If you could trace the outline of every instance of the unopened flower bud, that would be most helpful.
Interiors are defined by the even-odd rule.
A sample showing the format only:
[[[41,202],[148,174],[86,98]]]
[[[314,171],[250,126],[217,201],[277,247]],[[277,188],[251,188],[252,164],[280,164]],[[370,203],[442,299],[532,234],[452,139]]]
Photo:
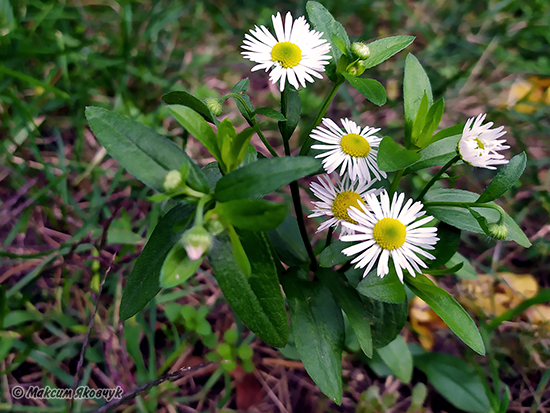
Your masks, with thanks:
[[[174,170],[170,170],[166,175],[163,182],[163,188],[168,192],[174,191],[180,187],[182,183],[182,179],[180,171]]]
[[[218,216],[217,214],[213,214],[205,223],[205,226],[209,233],[215,236],[216,236],[222,233],[225,229],[224,225],[219,221]]]
[[[488,225],[488,230],[491,237],[497,240],[504,240],[508,235],[508,230],[506,226],[501,224],[493,223],[492,223]]]
[[[352,53],[360,59],[363,60],[367,59],[370,55],[370,50],[368,46],[361,42],[355,42],[351,45],[351,49]]]
[[[204,227],[200,226],[194,226],[194,227],[186,231],[181,238],[181,242],[185,249],[189,258],[192,260],[197,260],[203,256],[210,248],[212,240],[212,237],[208,231]]]
[[[208,98],[204,101],[206,105],[210,111],[214,116],[218,116],[221,115],[223,110],[222,106],[217,98]]]

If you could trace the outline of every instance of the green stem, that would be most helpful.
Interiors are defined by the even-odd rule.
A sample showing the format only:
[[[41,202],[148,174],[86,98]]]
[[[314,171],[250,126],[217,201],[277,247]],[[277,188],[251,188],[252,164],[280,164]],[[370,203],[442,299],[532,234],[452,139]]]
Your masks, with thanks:
[[[450,168],[453,164],[460,160],[460,154],[459,156],[458,154],[454,157],[441,168],[440,169],[432,178],[424,188],[418,196],[415,201],[421,201],[430,188],[431,188],[444,172]]]
[[[212,199],[211,195],[206,195],[199,199],[196,209],[195,218],[195,225],[193,226],[197,226],[199,227],[203,225],[203,213],[204,207],[208,201]]]
[[[396,190],[401,179],[404,173],[404,169],[400,169],[402,170],[397,171],[396,175],[395,175],[393,180],[390,186],[389,193],[389,195],[390,199],[391,199]]]
[[[246,110],[248,115],[247,121],[249,125],[256,128],[255,130],[258,135],[266,148],[270,152],[273,157],[279,157],[279,156],[272,146],[269,143],[263,134],[259,127],[259,124],[256,118],[256,115],[251,112],[250,111],[246,102],[239,93],[231,93],[224,96],[226,97],[232,97],[239,100]]]
[[[299,228],[302,239],[311,262],[310,267],[311,271],[315,271],[318,265],[316,259],[313,249],[309,240],[305,223],[301,202],[297,180],[290,183],[291,193],[294,207]]]
[[[334,98],[339,89],[341,85],[345,83],[345,78],[342,77],[338,79],[329,93],[325,98],[318,113],[309,130],[306,136],[306,138],[299,153],[299,157],[300,156],[306,155],[309,149],[311,141],[310,135],[312,130],[320,123],[328,108],[330,104]]]
[[[424,205],[426,207],[441,207],[445,206],[450,207],[460,207],[466,209],[470,207],[488,208],[493,209],[500,213],[500,217],[498,223],[500,226],[504,221],[506,215],[505,211],[501,207],[496,204],[487,203],[465,202],[425,202]]]
[[[325,244],[325,248],[329,247],[331,243],[332,239],[332,236],[334,231],[334,227],[330,226],[328,231],[326,240]]]

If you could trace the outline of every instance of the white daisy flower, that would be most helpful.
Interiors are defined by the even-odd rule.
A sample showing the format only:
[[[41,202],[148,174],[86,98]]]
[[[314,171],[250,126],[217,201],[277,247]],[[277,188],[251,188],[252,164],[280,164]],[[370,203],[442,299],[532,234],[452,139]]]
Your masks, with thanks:
[[[466,122],[458,148],[459,153],[463,161],[475,167],[481,167],[489,169],[496,169],[495,165],[499,165],[508,163],[504,156],[496,152],[509,148],[509,145],[504,145],[505,139],[498,140],[498,138],[504,135],[507,131],[503,131],[503,125],[495,129],[490,129],[494,122],[490,122],[482,126],[484,120],[487,114],[479,114],[475,120],[471,118]]]
[[[270,73],[270,81],[275,84],[280,80],[280,91],[283,92],[286,80],[297,89],[306,86],[306,81],[314,83],[312,76],[321,79],[321,74],[331,58],[329,42],[321,37],[323,33],[311,30],[303,15],[294,21],[289,11],[285,18],[285,23],[283,28],[282,18],[280,13],[272,17],[273,24],[277,38],[272,35],[265,26],[255,26],[254,30],[250,30],[250,34],[246,34],[242,47],[247,52],[240,52],[244,57],[259,64],[253,67],[252,71],[263,69],[267,71],[273,69]]]
[[[358,223],[343,222],[342,225],[350,230],[354,230],[357,234],[342,236],[341,240],[347,242],[361,241],[357,244],[349,247],[341,251],[348,256],[359,254],[350,263],[357,264],[355,268],[366,268],[363,275],[366,276],[378,260],[377,275],[383,277],[389,273],[389,258],[391,257],[398,277],[403,283],[403,268],[413,276],[421,271],[420,267],[428,267],[417,255],[432,259],[436,258],[424,249],[433,249],[439,239],[436,235],[437,227],[420,227],[432,220],[432,215],[416,220],[425,214],[422,203],[410,199],[403,205],[405,197],[404,193],[394,195],[391,205],[389,195],[385,191],[381,193],[379,202],[377,196],[367,195],[366,200],[366,205],[360,205],[360,209],[352,206],[348,212],[349,216]]]
[[[379,169],[377,162],[378,147],[382,138],[373,135],[381,129],[367,126],[362,130],[355,122],[347,119],[341,119],[341,122],[344,127],[344,132],[332,119],[324,118],[321,123],[326,127],[319,126],[314,129],[311,134],[311,138],[325,143],[312,145],[312,149],[327,150],[315,158],[325,158],[322,162],[327,173],[332,173],[340,166],[340,175],[343,175],[347,171],[351,179],[359,179],[369,182],[371,179],[371,171],[377,180],[387,177],[387,174]]]
[[[329,216],[331,218],[321,224],[317,229],[316,233],[320,232],[330,227],[337,227],[341,222],[346,221],[352,223],[357,223],[348,216],[348,208],[351,206],[359,206],[360,203],[365,205],[364,197],[368,194],[377,194],[382,190],[374,188],[370,189],[370,187],[374,181],[367,183],[356,180],[352,182],[346,174],[341,181],[335,173],[336,186],[326,174],[318,177],[319,183],[313,181],[309,186],[315,196],[321,200],[321,202],[311,202],[316,206],[309,218],[321,216]],[[342,226],[341,235],[354,233],[355,232]]]

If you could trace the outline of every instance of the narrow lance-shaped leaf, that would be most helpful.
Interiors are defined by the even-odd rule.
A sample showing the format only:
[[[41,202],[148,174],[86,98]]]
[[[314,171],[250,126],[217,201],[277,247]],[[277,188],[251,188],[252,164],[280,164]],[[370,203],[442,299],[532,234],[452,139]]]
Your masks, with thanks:
[[[427,75],[415,55],[409,54],[406,59],[405,65],[403,86],[404,92],[405,137],[405,148],[411,148],[411,137],[414,121],[423,96],[426,93],[430,107],[433,103],[433,98],[431,86]]]
[[[307,16],[313,27],[317,31],[323,33],[323,38],[327,40],[331,45],[330,51],[332,58],[326,68],[327,75],[332,81],[336,81],[336,67],[342,55],[342,53],[338,45],[332,41],[336,37],[343,41],[347,50],[349,50],[350,44],[349,38],[343,26],[338,22],[334,18],[324,6],[315,1],[307,1],[306,8]]]
[[[249,278],[244,274],[236,260],[231,243],[227,235],[223,234],[215,238],[208,257],[219,285],[230,306],[241,318],[247,327],[267,343],[276,347],[285,347],[288,337],[288,330],[284,305],[274,266],[273,260],[259,258],[257,254],[270,255],[268,246],[264,238],[260,243],[257,238],[251,242],[255,248],[250,248],[249,243],[243,240],[252,259],[252,274]],[[271,265],[274,269],[267,271],[257,266]]]
[[[261,159],[255,162],[242,167],[226,175],[217,182],[215,190],[215,196],[218,201],[222,202],[226,202],[231,200],[249,198],[257,198],[268,194],[276,190],[282,186],[307,175],[315,173],[319,169],[321,162],[317,159],[309,157],[280,157],[278,158]]]
[[[439,393],[455,406],[460,409],[468,412],[479,413],[484,413],[492,411],[490,403],[488,399],[482,382],[475,369],[461,358],[449,354],[439,353],[430,353],[414,357],[415,365],[427,376],[429,381],[436,389]]]
[[[360,297],[356,291],[345,281],[342,275],[332,270],[326,269],[319,269],[316,274],[319,278],[330,290],[348,317],[348,320],[356,335],[362,350],[368,357],[372,357],[373,351],[373,347],[371,329],[372,315],[368,313],[367,306],[362,302]]]
[[[390,37],[379,39],[367,44],[371,55],[366,59],[362,65],[366,69],[373,67],[383,62],[408,46],[414,41],[415,37],[411,36],[394,36]]]
[[[390,303],[400,303],[404,301],[406,297],[404,285],[399,279],[393,265],[392,265],[388,274],[382,277],[377,276],[376,270],[371,271],[357,286],[357,291],[363,295],[374,299]]]
[[[427,214],[431,215],[440,220],[456,227],[462,230],[483,234],[485,233],[475,218],[470,213],[468,209],[457,206],[432,206],[430,203],[440,202],[473,203],[478,199],[478,194],[463,190],[453,189],[436,189],[428,192],[424,198]],[[509,215],[505,213],[504,220],[504,224],[508,231],[508,236],[504,239],[509,240],[513,240],[523,247],[529,247],[531,243],[524,233]],[[489,222],[497,222],[500,217],[499,211],[489,208],[483,208],[472,206],[471,208],[484,217]]]
[[[290,272],[281,280],[289,303],[290,311],[291,332],[301,359],[307,372],[323,393],[339,405],[342,399],[342,349],[344,342],[344,325],[341,310],[329,289],[318,281],[309,282],[300,280],[294,273]]]
[[[146,185],[160,192],[163,192],[163,182],[167,173],[172,170],[179,170],[183,163],[188,163],[190,167],[187,183],[191,188],[201,192],[208,192],[208,182],[200,169],[189,157],[186,153],[171,141],[147,126],[114,112],[102,108],[90,106],[86,108],[86,117],[92,131],[111,156],[115,159],[134,176]],[[202,122],[207,123],[199,116]]]
[[[407,149],[398,144],[390,137],[386,136],[382,140],[380,144],[377,156],[377,161],[380,169],[386,172],[391,172],[403,169],[415,163],[420,159],[420,155],[416,152]]]
[[[174,91],[166,94],[162,96],[164,102],[170,105],[174,105],[174,104],[186,106],[192,109],[198,113],[206,120],[211,123],[218,123],[217,119],[212,114],[204,102],[193,95],[185,91]]]
[[[174,245],[178,242],[191,221],[196,206],[179,204],[163,216],[158,223],[137,260],[123,291],[120,309],[120,318],[124,320],[129,318],[145,307],[149,301],[157,295],[160,290],[159,277],[165,258]]]
[[[436,312],[455,334],[471,348],[481,355],[485,355],[485,347],[480,334],[474,322],[464,309],[448,292],[437,286],[425,276],[422,274],[417,274],[415,278],[407,274],[405,280],[407,285],[413,293],[423,300]]]
[[[276,228],[284,221],[288,209],[286,204],[270,202],[265,200],[261,200],[241,199],[218,204],[215,210],[234,226],[241,229],[256,231],[268,231]]]
[[[510,189],[521,176],[526,166],[526,155],[524,152],[515,156],[500,170],[478,199],[475,202],[482,203],[492,201],[496,199]]]
[[[216,134],[208,123],[196,112],[192,109],[188,107],[180,105],[170,105],[168,108],[176,120],[192,135],[203,144],[210,153],[220,162],[221,158],[221,153],[217,141]]]
[[[401,335],[397,335],[397,337],[390,343],[386,346],[376,350],[384,362],[392,371],[398,379],[404,383],[408,383],[411,381],[413,369],[413,358],[407,344]]]
[[[381,83],[376,80],[372,79],[356,77],[352,75],[346,73],[342,73],[342,74],[350,84],[352,86],[367,99],[376,105],[381,106],[385,104],[387,100],[385,88],[383,87]]]
[[[299,122],[301,111],[301,100],[298,91],[290,85],[287,85],[284,90],[281,97],[281,114],[285,117],[285,121],[280,121],[278,125],[283,139],[287,140],[291,137]]]

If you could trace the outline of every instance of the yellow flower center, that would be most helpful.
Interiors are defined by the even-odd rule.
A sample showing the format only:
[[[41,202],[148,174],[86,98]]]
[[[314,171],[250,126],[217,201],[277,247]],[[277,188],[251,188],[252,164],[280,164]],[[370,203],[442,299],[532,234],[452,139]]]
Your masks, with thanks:
[[[366,157],[369,153],[371,149],[369,142],[365,138],[358,134],[350,133],[343,136],[340,143],[343,151],[347,154],[356,157]]]
[[[484,144],[483,144],[479,138],[475,138],[474,141],[478,144],[478,148],[476,149],[479,149],[484,150],[485,148]]]
[[[273,61],[278,63],[284,68],[291,68],[296,66],[301,62],[302,56],[301,49],[295,44],[290,42],[279,42],[272,48],[271,55]]]
[[[358,193],[350,191],[345,191],[337,194],[333,202],[332,207],[333,216],[340,220],[344,220],[348,222],[356,224],[357,222],[350,218],[348,214],[348,207],[353,206],[358,207],[360,203],[366,205],[364,201]]]
[[[399,248],[404,244],[407,231],[405,225],[398,220],[393,218],[382,218],[373,228],[373,236],[377,244],[384,249],[389,250],[393,250]]]

